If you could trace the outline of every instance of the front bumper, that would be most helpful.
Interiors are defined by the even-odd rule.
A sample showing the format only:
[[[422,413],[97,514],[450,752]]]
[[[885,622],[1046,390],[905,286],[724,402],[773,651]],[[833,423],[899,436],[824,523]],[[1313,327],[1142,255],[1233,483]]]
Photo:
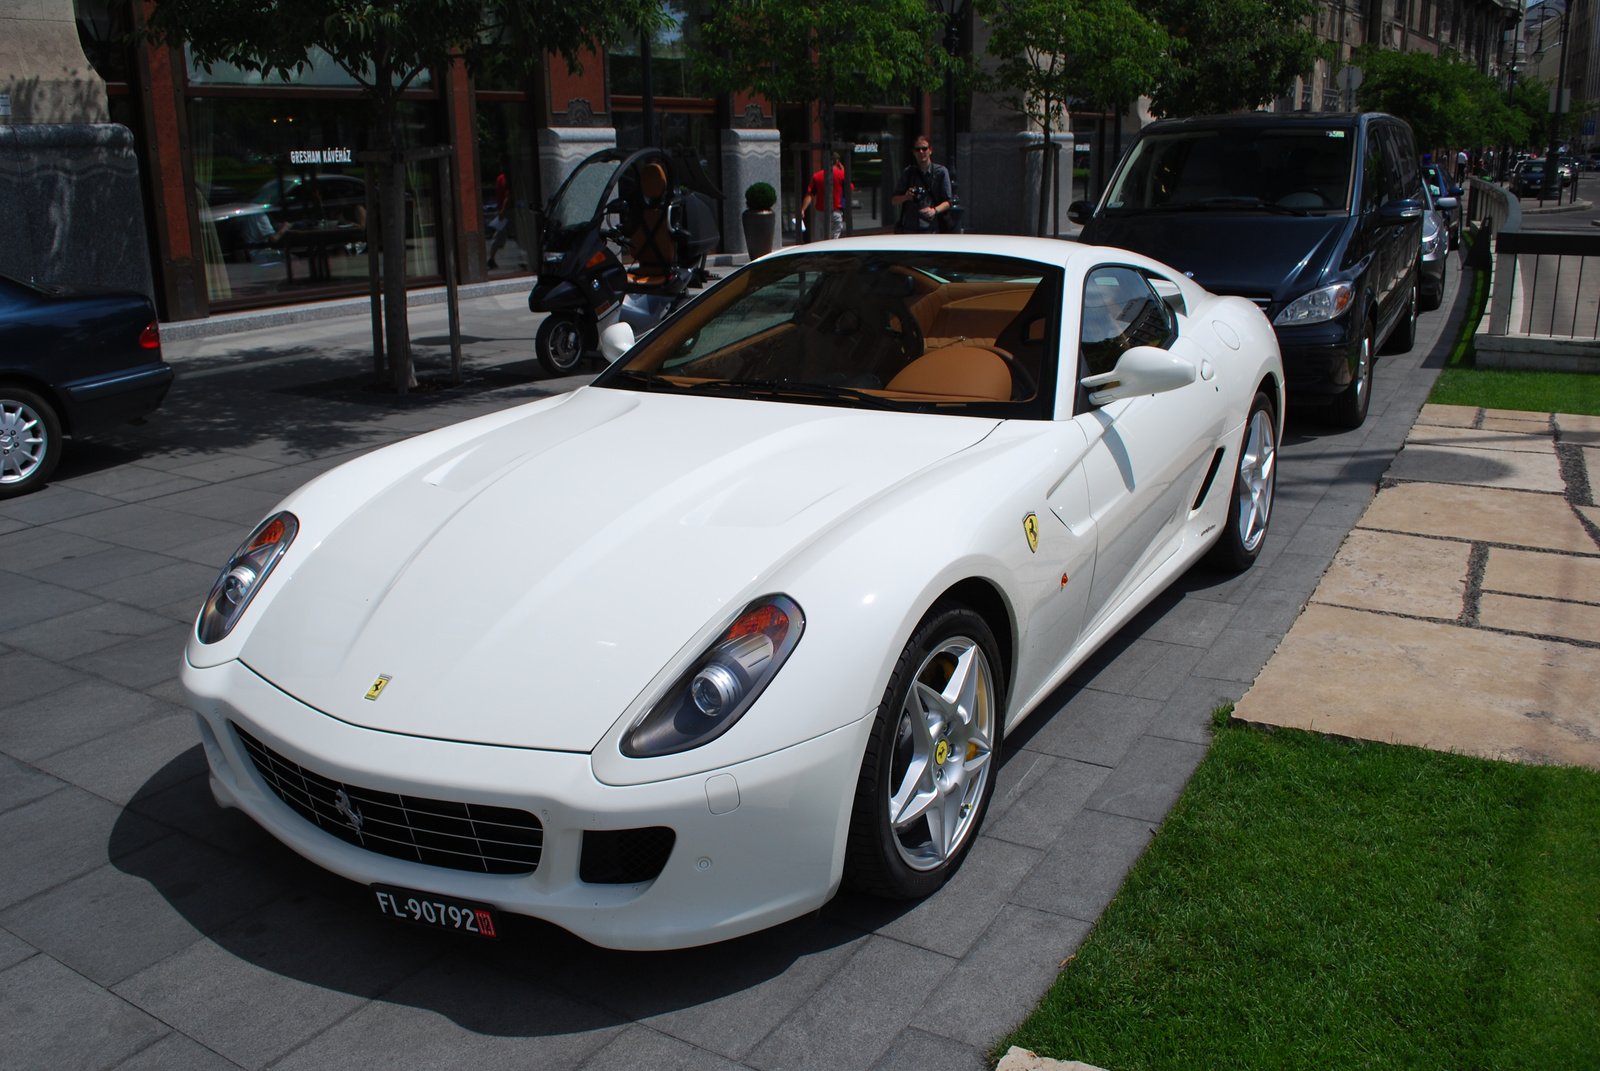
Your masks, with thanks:
[[[595,779],[588,754],[457,743],[365,729],[331,718],[280,691],[238,661],[204,670],[184,663],[181,682],[196,712],[218,804],[239,808],[290,848],[322,867],[362,884],[382,883],[492,904],[503,911],[546,919],[597,945],[625,949],[665,949],[711,943],[763,929],[820,907],[839,884],[853,795],[870,718],[759,758],[686,777],[633,786],[608,786]],[[265,785],[230,722],[307,769],[338,780],[384,792],[527,810],[545,826],[542,858],[532,874],[490,875],[426,865],[369,852],[326,833],[286,805]],[[583,831],[665,825],[678,835],[665,867],[653,881],[630,885],[591,885],[578,880]]]
[[[1285,374],[1285,388],[1292,401],[1313,403],[1330,400],[1349,386],[1359,359],[1358,338],[1352,336],[1352,315],[1348,310],[1336,320],[1317,324],[1275,328],[1279,343]]]
[[[1443,294],[1447,270],[1448,250],[1448,242],[1442,242],[1432,257],[1423,257],[1420,262],[1419,285],[1422,296],[1429,305],[1436,307]]]

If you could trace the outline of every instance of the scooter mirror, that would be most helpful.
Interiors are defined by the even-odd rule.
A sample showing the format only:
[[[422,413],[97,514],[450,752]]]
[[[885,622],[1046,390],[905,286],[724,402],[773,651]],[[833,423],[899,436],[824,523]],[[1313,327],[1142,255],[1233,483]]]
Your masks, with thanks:
[[[607,328],[602,334],[600,340],[600,351],[608,363],[613,363],[635,344],[635,336],[630,325],[625,322],[619,322]]]

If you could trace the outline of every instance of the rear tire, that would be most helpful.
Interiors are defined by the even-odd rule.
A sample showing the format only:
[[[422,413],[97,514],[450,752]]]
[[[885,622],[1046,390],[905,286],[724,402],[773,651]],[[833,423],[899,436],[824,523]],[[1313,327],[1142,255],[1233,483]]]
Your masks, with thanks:
[[[1419,305],[1420,284],[1419,280],[1420,272],[1413,273],[1413,282],[1407,301],[1406,311],[1391,333],[1384,348],[1385,354],[1402,354],[1410,351],[1415,343],[1417,331],[1417,316]]]
[[[48,480],[60,458],[63,446],[60,421],[51,404],[34,392],[0,383],[0,499],[15,497],[37,490]]]
[[[579,314],[567,311],[550,313],[538,329],[535,340],[536,355],[541,365],[553,376],[570,376],[583,360],[586,347],[586,326]]]
[[[1264,546],[1275,492],[1277,426],[1271,399],[1265,392],[1258,392],[1252,404],[1241,441],[1231,492],[1227,521],[1220,537],[1208,556],[1209,564],[1232,571],[1243,571],[1255,562]]]
[[[1445,267],[1441,270],[1437,292],[1431,296],[1422,300],[1419,307],[1424,311],[1432,311],[1438,309],[1442,304],[1444,293],[1447,285],[1448,273],[1447,262]]]
[[[1329,421],[1336,426],[1348,428],[1359,428],[1365,421],[1370,403],[1370,396],[1373,377],[1373,347],[1372,342],[1375,331],[1374,325],[1368,320],[1358,344],[1359,348],[1358,366],[1349,386],[1334,399],[1329,412]]]

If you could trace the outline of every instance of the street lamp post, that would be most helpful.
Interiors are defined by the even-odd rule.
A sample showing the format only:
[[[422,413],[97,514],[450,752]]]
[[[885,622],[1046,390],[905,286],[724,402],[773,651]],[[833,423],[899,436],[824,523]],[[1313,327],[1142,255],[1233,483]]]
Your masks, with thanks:
[[[953,70],[947,75],[945,108],[946,130],[946,168],[950,172],[953,191],[956,168],[956,142],[957,138],[955,74]],[[935,0],[938,9],[945,18],[946,26],[944,40],[944,45],[953,65],[959,49],[960,19],[966,0]],[[960,230],[960,209],[953,206],[950,210],[955,229]]]
[[[1570,18],[1572,5],[1570,0],[1563,7],[1561,41],[1561,54],[1554,94],[1549,148],[1546,157],[1540,201],[1554,188],[1553,199],[1560,201],[1560,178],[1558,165],[1561,121],[1566,88],[1567,43],[1570,38]]]

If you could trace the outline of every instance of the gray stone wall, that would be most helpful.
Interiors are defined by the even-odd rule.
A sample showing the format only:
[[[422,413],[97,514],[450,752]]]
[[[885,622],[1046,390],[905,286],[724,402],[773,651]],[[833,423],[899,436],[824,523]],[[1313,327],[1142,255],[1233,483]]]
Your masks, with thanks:
[[[0,93],[10,96],[11,124],[58,123],[103,123],[109,118],[105,84],[86,59],[78,36],[72,0],[0,0]]]
[[[152,278],[137,159],[132,132],[118,124],[41,124],[0,127],[0,250],[0,272],[28,281],[116,286],[152,295]]]

